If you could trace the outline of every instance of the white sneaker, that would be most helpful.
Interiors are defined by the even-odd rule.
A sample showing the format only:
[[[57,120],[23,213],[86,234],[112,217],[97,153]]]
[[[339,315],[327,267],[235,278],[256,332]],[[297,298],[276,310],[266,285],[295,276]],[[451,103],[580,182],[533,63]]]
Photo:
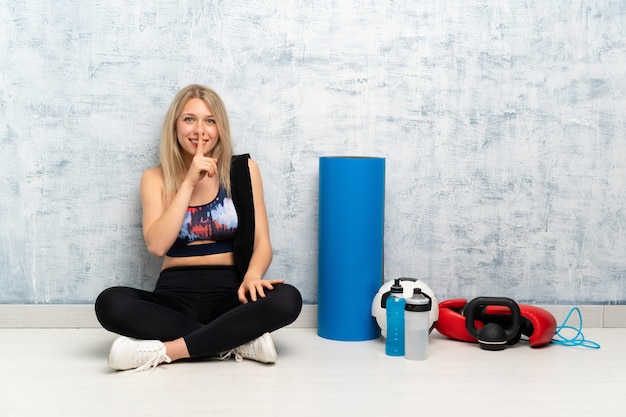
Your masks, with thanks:
[[[218,358],[222,360],[229,359],[233,354],[236,361],[240,362],[244,359],[249,359],[268,364],[276,362],[277,355],[273,341],[269,333],[265,333],[260,337],[231,350],[223,353]]]
[[[153,368],[164,362],[170,363],[171,359],[166,354],[166,349],[163,343],[157,340],[136,340],[121,336],[116,339],[113,343],[110,350],[108,362],[110,367],[116,370],[125,370],[134,369],[137,371],[141,371]]]

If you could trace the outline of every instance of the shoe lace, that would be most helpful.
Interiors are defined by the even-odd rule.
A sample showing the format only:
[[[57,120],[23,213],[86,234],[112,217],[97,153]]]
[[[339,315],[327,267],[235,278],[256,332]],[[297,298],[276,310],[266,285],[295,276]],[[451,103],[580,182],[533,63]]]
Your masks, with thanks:
[[[133,370],[133,372],[138,372],[156,368],[159,364],[165,362],[170,364],[171,360],[165,353],[165,348],[163,348],[153,354],[145,363],[138,367]]]
[[[220,354],[218,359],[222,360],[226,360],[234,356],[235,362],[242,362],[244,358],[248,358],[253,359],[257,357],[256,350],[255,346],[256,340],[252,340],[254,341],[249,342]]]
[[[227,360],[231,358],[232,357],[234,357],[235,361],[239,363],[243,361],[243,357],[239,352],[238,354],[237,349],[233,349],[226,351],[219,354],[216,359],[221,360]]]

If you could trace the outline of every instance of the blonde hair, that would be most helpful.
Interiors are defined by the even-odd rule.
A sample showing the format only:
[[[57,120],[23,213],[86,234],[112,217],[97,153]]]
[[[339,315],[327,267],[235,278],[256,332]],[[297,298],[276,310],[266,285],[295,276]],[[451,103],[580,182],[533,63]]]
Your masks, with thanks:
[[[203,100],[212,112],[215,118],[219,135],[219,139],[212,153],[212,157],[218,159],[218,170],[220,183],[227,191],[228,195],[231,195],[230,178],[230,171],[232,152],[232,143],[228,116],[224,103],[217,93],[208,87],[196,83],[185,87],[175,96],[166,113],[161,133],[160,156],[160,165],[163,172],[164,181],[163,186],[163,197],[166,204],[170,201],[181,186],[188,169],[184,161],[177,135],[176,127],[183,108],[189,99],[196,98]]]

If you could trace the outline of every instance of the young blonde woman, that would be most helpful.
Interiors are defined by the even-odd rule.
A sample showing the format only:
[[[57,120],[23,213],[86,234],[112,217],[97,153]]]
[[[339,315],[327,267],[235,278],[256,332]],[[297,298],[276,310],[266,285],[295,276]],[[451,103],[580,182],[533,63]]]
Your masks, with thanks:
[[[125,287],[114,287],[104,290],[97,298],[95,307],[98,320],[105,329],[121,335],[114,341],[109,354],[109,365],[115,370],[144,369],[186,358],[250,359],[265,363],[275,363],[276,351],[269,333],[293,322],[302,310],[302,299],[297,289],[281,280],[263,279],[273,257],[261,177],[257,164],[247,155],[233,156],[228,116],[221,98],[210,88],[200,85],[191,85],[182,89],[174,98],[166,114],[161,136],[160,164],[144,173],[141,180],[144,240],[150,253],[163,259],[162,268],[154,292]]]

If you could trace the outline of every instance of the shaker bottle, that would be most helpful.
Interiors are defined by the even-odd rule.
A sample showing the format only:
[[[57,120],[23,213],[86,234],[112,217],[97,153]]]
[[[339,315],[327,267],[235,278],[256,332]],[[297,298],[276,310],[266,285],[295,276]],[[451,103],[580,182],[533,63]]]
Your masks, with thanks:
[[[407,299],[404,312],[405,318],[405,358],[411,360],[426,360],[428,352],[429,321],[431,302],[428,296],[423,293],[420,288],[415,288],[412,297]]]

